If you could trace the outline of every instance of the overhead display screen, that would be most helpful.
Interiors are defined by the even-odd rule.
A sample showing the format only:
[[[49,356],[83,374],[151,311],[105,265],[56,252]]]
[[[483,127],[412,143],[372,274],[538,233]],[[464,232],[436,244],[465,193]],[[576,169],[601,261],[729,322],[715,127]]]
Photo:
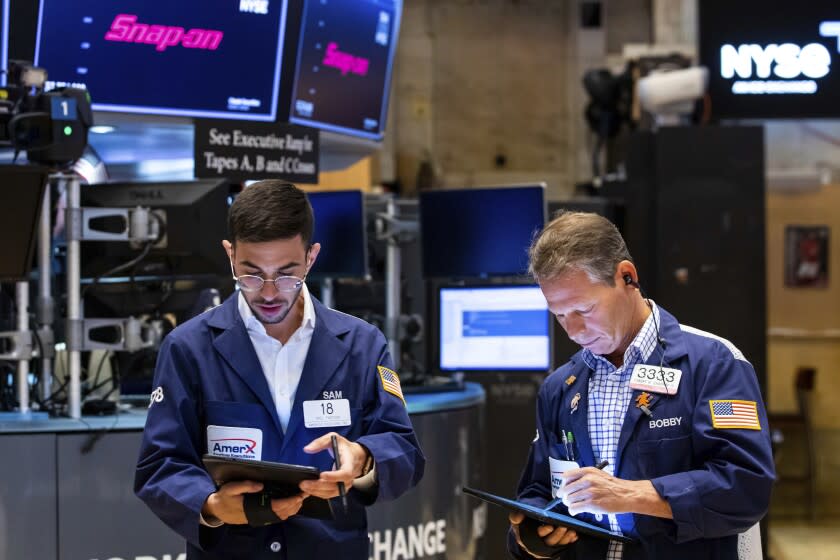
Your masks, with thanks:
[[[401,0],[305,0],[290,114],[291,122],[375,140],[382,139],[386,121],[391,72],[396,45],[402,6]]]
[[[276,116],[286,12],[286,0],[215,0],[211,2],[195,0],[41,0],[34,62],[48,71],[48,88],[66,86],[82,87],[89,90],[95,110],[215,118],[273,121]]]
[[[741,0],[734,2],[719,0],[705,0],[699,2],[700,62],[709,68],[709,89],[713,116],[725,118],[834,118],[840,116],[840,105],[836,102],[840,95],[840,4],[835,0],[810,0],[806,2],[791,3],[785,0]]]

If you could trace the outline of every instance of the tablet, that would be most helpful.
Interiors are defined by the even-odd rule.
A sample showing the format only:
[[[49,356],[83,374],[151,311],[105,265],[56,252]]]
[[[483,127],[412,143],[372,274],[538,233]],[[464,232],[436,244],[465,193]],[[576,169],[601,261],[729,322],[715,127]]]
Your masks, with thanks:
[[[281,463],[224,457],[205,454],[202,458],[203,464],[214,481],[219,486],[227,482],[249,480],[263,483],[266,491],[270,493],[272,498],[286,498],[300,493],[299,483],[304,480],[317,480],[320,475],[320,470],[315,467]],[[333,518],[330,501],[312,496],[308,496],[304,501],[298,515],[326,519]]]
[[[625,543],[635,543],[634,539],[612,532],[607,529],[576,519],[570,516],[552,511],[547,511],[531,505],[501,497],[490,493],[468,487],[462,487],[462,492],[492,504],[500,506],[510,511],[521,513],[530,518],[535,519],[549,525],[567,527],[579,533],[598,538],[612,540]]]

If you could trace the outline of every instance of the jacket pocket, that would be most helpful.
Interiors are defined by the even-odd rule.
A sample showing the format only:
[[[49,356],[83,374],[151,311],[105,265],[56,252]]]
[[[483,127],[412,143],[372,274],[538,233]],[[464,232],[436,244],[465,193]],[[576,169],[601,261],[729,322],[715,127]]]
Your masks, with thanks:
[[[691,469],[692,455],[691,435],[680,436],[680,437],[638,441],[637,446],[638,466],[641,477],[649,479]]]

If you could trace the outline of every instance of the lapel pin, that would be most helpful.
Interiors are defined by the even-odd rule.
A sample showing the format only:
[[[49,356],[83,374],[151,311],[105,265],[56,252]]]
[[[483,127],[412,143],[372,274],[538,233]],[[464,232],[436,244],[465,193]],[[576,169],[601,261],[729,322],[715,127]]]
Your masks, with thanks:
[[[575,375],[571,375],[565,380],[565,384],[568,386],[569,386],[575,382],[576,378],[576,376]]]
[[[643,392],[636,397],[636,407],[641,409],[643,413],[649,417],[652,417],[652,412],[650,411],[649,406],[651,403],[651,396],[648,392]]]
[[[577,410],[581,395],[580,393],[576,393],[572,399],[570,404],[571,408],[571,413],[573,413]]]

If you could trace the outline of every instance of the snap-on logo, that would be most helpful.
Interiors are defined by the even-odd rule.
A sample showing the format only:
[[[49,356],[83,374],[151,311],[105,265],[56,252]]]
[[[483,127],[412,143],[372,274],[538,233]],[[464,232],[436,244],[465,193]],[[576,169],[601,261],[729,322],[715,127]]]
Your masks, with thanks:
[[[105,40],[112,41],[155,45],[155,50],[162,52],[168,48],[179,45],[185,48],[211,50],[215,50],[219,47],[224,35],[223,31],[194,28],[187,31],[183,27],[142,23],[137,22],[138,16],[131,14],[118,14],[114,19],[109,30],[105,35]]]
[[[218,439],[210,440],[211,453],[215,455],[242,458],[255,458],[255,450],[257,443],[255,440],[244,438],[222,438]]]
[[[326,54],[322,62],[323,65],[339,69],[342,75],[346,75],[349,72],[361,76],[366,76],[369,66],[369,60],[363,57],[359,57],[339,50],[339,45],[335,42],[331,42],[327,45]]]

